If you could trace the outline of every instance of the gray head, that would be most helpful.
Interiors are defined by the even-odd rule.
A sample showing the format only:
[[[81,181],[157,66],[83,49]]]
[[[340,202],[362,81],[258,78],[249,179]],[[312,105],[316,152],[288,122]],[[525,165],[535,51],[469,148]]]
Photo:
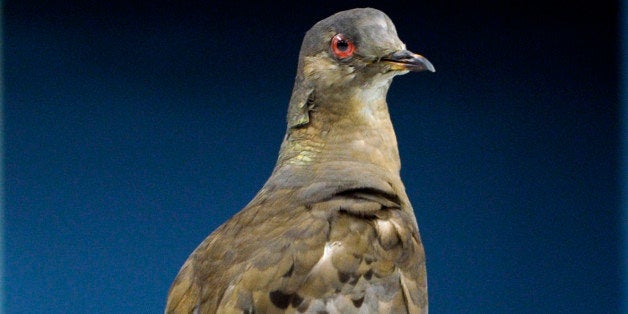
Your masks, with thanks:
[[[412,71],[434,71],[433,65],[425,58],[407,50],[403,42],[399,39],[394,25],[388,16],[379,10],[368,8],[361,8],[339,12],[318,22],[306,33],[300,51],[297,75],[288,115],[289,128],[308,123],[307,109],[308,101],[315,97],[320,100],[320,94],[344,97],[348,93],[354,93],[372,88],[381,89],[384,98],[391,80],[394,76]]]

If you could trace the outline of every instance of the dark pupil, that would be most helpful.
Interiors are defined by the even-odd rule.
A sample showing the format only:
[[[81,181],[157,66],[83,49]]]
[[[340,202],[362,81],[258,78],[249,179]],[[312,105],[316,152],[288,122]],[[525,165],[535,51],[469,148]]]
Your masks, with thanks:
[[[345,40],[340,39],[337,43],[337,46],[338,50],[342,51],[346,51],[348,49],[349,45]]]

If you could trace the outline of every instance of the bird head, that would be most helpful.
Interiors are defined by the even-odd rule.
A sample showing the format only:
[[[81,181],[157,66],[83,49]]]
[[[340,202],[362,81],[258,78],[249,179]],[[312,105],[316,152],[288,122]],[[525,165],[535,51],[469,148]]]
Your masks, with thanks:
[[[379,99],[384,100],[391,81],[394,76],[414,71],[434,71],[434,67],[425,57],[407,50],[404,43],[398,37],[395,26],[387,15],[378,10],[370,8],[362,8],[339,12],[317,23],[306,33],[300,51],[297,75],[288,113],[289,128],[306,125],[309,121],[308,111],[318,103],[341,103],[354,96],[363,96],[364,101]]]

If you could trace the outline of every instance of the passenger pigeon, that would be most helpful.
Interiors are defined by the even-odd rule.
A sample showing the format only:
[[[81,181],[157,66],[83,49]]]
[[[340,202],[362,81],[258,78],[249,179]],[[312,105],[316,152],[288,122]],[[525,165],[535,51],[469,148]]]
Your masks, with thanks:
[[[305,35],[300,51],[296,79],[288,108],[286,132],[275,167],[269,179],[250,203],[206,238],[191,254],[180,270],[169,291],[165,313],[427,313],[428,303],[425,254],[414,213],[400,177],[400,161],[396,138],[387,107],[386,96],[393,77],[413,71],[434,71],[432,64],[425,58],[406,49],[389,17],[377,9],[365,8],[339,12],[315,24]]]

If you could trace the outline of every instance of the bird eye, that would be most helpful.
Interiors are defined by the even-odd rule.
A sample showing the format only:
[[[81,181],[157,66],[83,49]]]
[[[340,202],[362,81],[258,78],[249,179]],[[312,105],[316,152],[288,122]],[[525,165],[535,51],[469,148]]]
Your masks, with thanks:
[[[355,50],[355,46],[353,42],[347,38],[344,34],[337,34],[332,38],[331,45],[331,49],[334,54],[337,58],[343,59],[352,56]]]

